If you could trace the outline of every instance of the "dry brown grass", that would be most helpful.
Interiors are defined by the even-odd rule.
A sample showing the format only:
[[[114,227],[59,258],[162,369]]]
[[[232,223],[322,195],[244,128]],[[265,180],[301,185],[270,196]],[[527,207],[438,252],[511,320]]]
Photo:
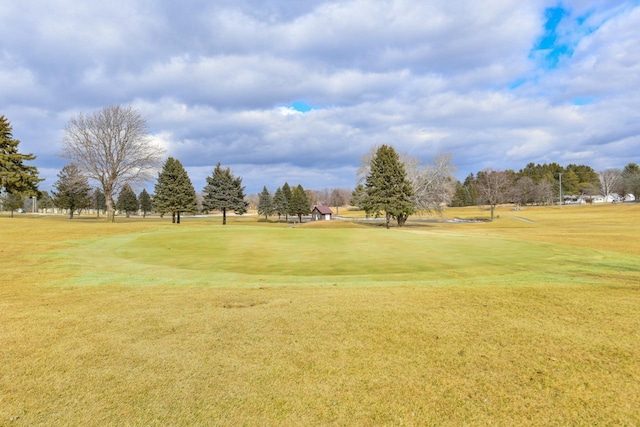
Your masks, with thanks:
[[[438,286],[421,280],[392,285],[381,282],[311,282],[296,284],[229,282],[229,277],[207,270],[209,285],[139,283],[133,264],[131,280],[97,285],[78,280],[78,276],[109,277],[110,263],[119,262],[117,242],[133,242],[130,236],[167,235],[213,227],[219,238],[271,231],[269,224],[254,228],[247,218],[232,223],[236,230],[223,229],[210,220],[186,222],[178,228],[159,220],[101,223],[27,217],[11,220],[1,217],[3,266],[0,292],[0,425],[517,425],[636,425],[640,423],[640,345],[640,274],[628,261],[620,261],[626,271],[616,271],[610,266],[588,267],[601,273],[584,282],[573,272],[550,283],[530,271],[508,277],[514,281]],[[616,252],[623,260],[638,253],[638,229],[623,225],[637,219],[638,209],[632,206],[623,211],[576,210],[573,221],[567,221],[568,209],[557,215],[552,209],[500,210],[500,219],[491,224],[430,224],[397,231],[403,242],[437,237],[454,252],[460,235],[471,241],[488,235],[501,245],[531,241],[531,245],[549,245],[549,266],[555,262],[554,253],[576,248],[576,257],[600,252],[608,263]],[[382,230],[366,226],[315,225],[307,235],[360,232],[374,240]],[[82,271],[88,261],[81,256],[70,260],[59,255],[94,250],[102,244],[109,253],[91,263],[92,272]],[[463,270],[466,275],[480,274],[486,267],[476,264]],[[591,240],[591,236],[612,236],[619,243]],[[300,231],[273,224],[284,233]],[[246,268],[260,261],[260,250]],[[512,215],[530,219],[531,223],[505,216]],[[221,253],[205,253],[205,257],[221,257]],[[588,227],[590,234],[574,234]],[[317,268],[312,261],[305,268]]]

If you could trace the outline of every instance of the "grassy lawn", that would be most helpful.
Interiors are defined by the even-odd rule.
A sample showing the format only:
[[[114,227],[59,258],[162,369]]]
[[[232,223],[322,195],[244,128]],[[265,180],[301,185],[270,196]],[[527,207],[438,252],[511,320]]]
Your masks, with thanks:
[[[218,218],[186,218],[178,227],[160,219],[121,219],[115,225],[82,216],[72,221],[63,218],[22,215],[12,219],[0,215],[0,425],[579,425],[640,425],[640,309],[640,204],[496,210],[499,218],[492,223],[421,222],[389,230],[371,223],[339,221],[299,225],[260,222],[254,217],[232,217],[224,228]],[[489,215],[477,208],[447,210],[444,217],[475,218]]]

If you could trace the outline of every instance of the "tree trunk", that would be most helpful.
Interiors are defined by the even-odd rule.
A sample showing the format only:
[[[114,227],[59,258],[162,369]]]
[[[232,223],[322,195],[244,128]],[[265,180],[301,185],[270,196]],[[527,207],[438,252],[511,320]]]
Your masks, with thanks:
[[[223,215],[223,225],[226,225],[226,208],[224,208],[222,209]]]
[[[389,229],[390,227],[390,216],[391,216],[389,212],[387,212],[386,215],[386,228]]]
[[[172,223],[175,223],[176,221],[176,213],[174,210],[172,213]]]
[[[111,222],[115,222],[115,213],[114,204],[111,193],[107,194],[105,193],[107,210],[108,214],[109,219],[110,218]]]
[[[72,209],[70,209],[69,212],[69,219],[73,219],[73,214],[74,210]]]
[[[180,216],[181,218],[180,214],[180,211],[178,211],[177,214],[177,224],[180,224]]]
[[[403,227],[405,224],[408,218],[408,215],[407,215],[402,214],[397,216],[397,222],[399,227]]]
[[[491,221],[495,220],[494,219],[494,213],[495,205],[491,204],[490,206],[491,216]]]
[[[300,225],[302,222],[302,214],[298,214],[299,220]]]

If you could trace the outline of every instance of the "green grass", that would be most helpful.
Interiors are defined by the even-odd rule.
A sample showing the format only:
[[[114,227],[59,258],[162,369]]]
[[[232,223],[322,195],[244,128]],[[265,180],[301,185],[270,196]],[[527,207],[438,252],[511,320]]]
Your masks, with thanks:
[[[640,423],[640,347],[636,339],[640,325],[640,255],[639,204],[601,207],[501,209],[496,222],[476,224],[426,223],[389,231],[377,226],[338,222],[297,226],[259,222],[250,217],[234,218],[223,228],[217,219],[189,219],[177,227],[160,220],[126,220],[113,224],[81,217],[79,221],[37,217],[2,218],[0,304],[0,425],[597,425],[636,425]],[[447,216],[478,217],[486,212],[467,208],[447,212]]]

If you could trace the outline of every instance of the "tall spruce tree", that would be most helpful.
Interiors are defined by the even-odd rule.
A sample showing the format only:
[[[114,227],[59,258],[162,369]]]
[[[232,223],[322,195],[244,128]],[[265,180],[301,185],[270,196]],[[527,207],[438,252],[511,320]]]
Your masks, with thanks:
[[[360,209],[364,209],[363,204],[363,202],[366,196],[366,190],[363,184],[357,184],[357,185],[352,192],[350,204],[359,208]]]
[[[262,191],[259,196],[258,209],[258,213],[265,216],[265,220],[267,220],[269,215],[272,215],[274,211],[273,203],[273,199],[265,185]]]
[[[288,216],[291,215],[296,215],[292,212],[291,203],[292,195],[292,191],[288,183],[286,181],[282,188],[282,190],[284,197],[286,201],[286,211],[284,212],[285,216],[285,220],[288,221]]]
[[[139,202],[135,193],[132,189],[129,184],[125,184],[120,192],[116,205],[117,209],[125,212],[126,217],[129,218],[131,212],[137,212],[139,208]]]
[[[212,176],[206,178],[207,184],[204,188],[203,208],[207,210],[215,210],[223,212],[223,225],[226,225],[226,217],[227,211],[232,210],[239,215],[246,213],[247,209],[247,204],[245,200],[244,188],[242,185],[242,178],[234,176],[231,172],[230,168],[222,169],[219,162],[213,172]]]
[[[23,154],[18,151],[19,140],[13,138],[12,127],[9,121],[4,115],[0,115],[0,196],[5,198],[5,207],[10,208],[13,217],[14,203],[9,203],[17,199],[24,199],[25,196],[33,196],[37,195],[38,187],[38,183],[42,181],[38,176],[38,171],[36,167],[25,165],[24,162],[29,161],[33,161],[36,157],[32,154]],[[7,198],[8,195],[13,197]]]
[[[288,211],[288,203],[283,191],[279,186],[274,194],[273,201],[273,207],[274,211],[278,216],[279,221],[282,215],[286,215]]]
[[[399,227],[403,227],[408,217],[416,210],[411,200],[413,193],[412,185],[407,178],[404,166],[394,148],[383,144],[378,149],[371,163],[369,172],[367,176],[365,185],[366,193],[362,203],[367,213],[377,216],[384,212],[386,219],[386,226],[388,230],[390,218],[395,218]]]
[[[54,188],[58,191],[52,191],[54,205],[60,208],[69,210],[69,218],[73,219],[74,211],[92,206],[92,199],[91,188],[86,177],[80,170],[77,164],[71,163],[62,168],[58,176],[58,181],[54,184]]]
[[[155,194],[153,198],[153,203],[154,209],[162,215],[168,213],[172,213],[172,223],[180,223],[180,216],[181,212],[195,212],[197,200],[196,192],[186,171],[179,160],[169,157],[166,161],[161,172],[159,173],[155,187]]]
[[[140,210],[141,210],[143,214],[143,218],[146,218],[146,214],[152,210],[152,202],[151,197],[146,190],[147,189],[143,189],[140,194],[139,193],[138,199],[140,206]]]
[[[297,215],[300,223],[302,222],[302,215],[307,215],[311,212],[309,201],[307,194],[301,185],[297,185],[292,191],[290,210],[291,214]]]

